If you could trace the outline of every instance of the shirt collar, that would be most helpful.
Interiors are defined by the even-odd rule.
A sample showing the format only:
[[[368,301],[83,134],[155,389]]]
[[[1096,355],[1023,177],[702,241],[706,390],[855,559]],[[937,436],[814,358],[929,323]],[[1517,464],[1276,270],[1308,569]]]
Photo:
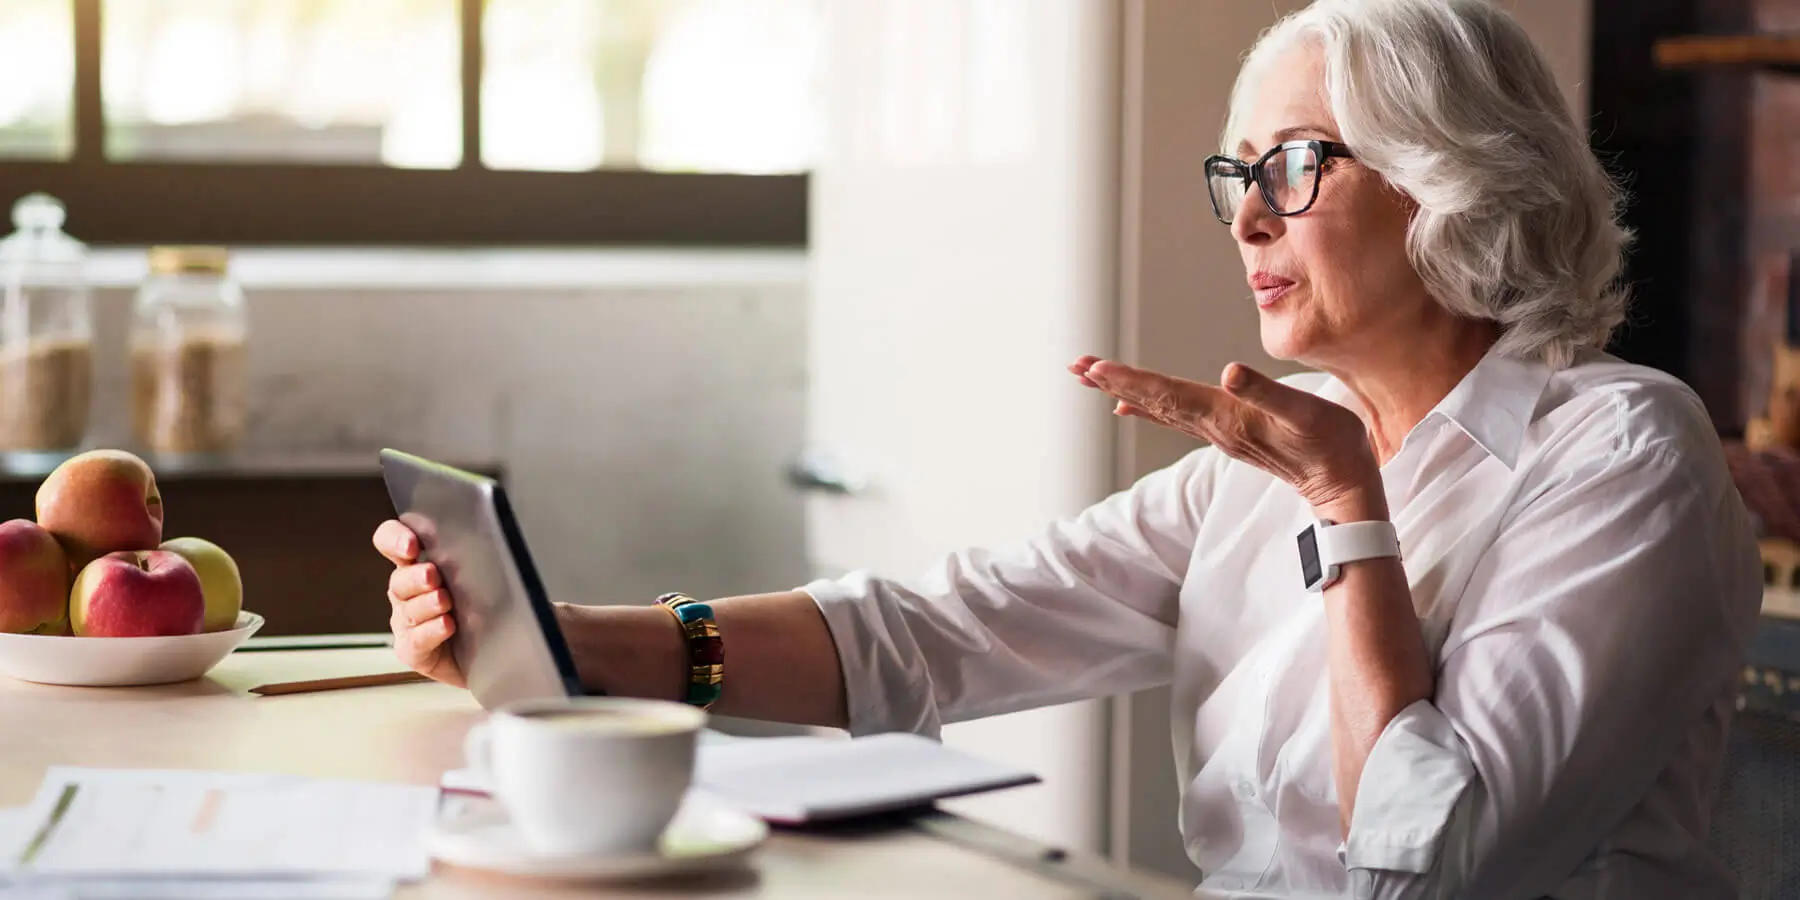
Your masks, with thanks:
[[[1490,349],[1477,364],[1426,416],[1425,420],[1439,416],[1453,423],[1493,457],[1510,469],[1516,468],[1526,429],[1532,420],[1539,400],[1553,373],[1551,367],[1539,361],[1500,356]],[[1351,400],[1349,390],[1335,378],[1330,380],[1330,399]]]
[[[1453,422],[1486,451],[1510,469],[1516,466],[1526,430],[1532,420],[1539,400],[1552,374],[1551,367],[1540,361],[1501,356],[1490,350],[1450,393],[1432,411]]]

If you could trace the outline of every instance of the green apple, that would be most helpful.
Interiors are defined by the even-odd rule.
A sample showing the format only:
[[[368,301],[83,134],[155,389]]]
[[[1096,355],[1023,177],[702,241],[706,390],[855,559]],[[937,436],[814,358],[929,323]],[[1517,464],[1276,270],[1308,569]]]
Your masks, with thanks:
[[[216,544],[197,537],[180,537],[163,542],[158,549],[174,553],[187,560],[199,576],[203,592],[205,609],[202,630],[209,633],[234,628],[242,605],[242,585],[239,570],[233,558]]]

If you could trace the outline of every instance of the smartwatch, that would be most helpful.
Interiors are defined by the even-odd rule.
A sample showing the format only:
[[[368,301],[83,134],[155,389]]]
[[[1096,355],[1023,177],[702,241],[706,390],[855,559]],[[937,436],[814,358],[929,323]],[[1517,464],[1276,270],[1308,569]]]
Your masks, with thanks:
[[[1367,521],[1339,524],[1326,520],[1319,520],[1299,533],[1297,539],[1302,573],[1307,592],[1321,592],[1340,579],[1342,564],[1368,559],[1401,556],[1396,529],[1390,521]]]

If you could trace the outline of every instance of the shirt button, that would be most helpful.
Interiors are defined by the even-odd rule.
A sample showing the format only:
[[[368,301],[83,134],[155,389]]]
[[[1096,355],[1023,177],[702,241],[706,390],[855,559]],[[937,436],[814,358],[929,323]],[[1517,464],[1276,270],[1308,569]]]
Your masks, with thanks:
[[[1240,800],[1249,801],[1254,800],[1256,796],[1256,791],[1255,786],[1251,781],[1247,780],[1240,780],[1235,786],[1235,794]]]

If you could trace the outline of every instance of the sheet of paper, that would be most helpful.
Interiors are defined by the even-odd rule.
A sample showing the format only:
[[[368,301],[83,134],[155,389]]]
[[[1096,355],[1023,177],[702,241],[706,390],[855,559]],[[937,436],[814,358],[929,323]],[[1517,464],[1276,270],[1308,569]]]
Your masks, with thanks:
[[[28,807],[0,809],[0,860],[15,860],[31,836],[32,809]],[[0,884],[5,884],[4,875],[0,874]],[[0,865],[0,873],[9,867]]]
[[[0,900],[387,900],[395,891],[395,881],[376,878],[288,879],[247,880],[243,879],[90,879],[42,878],[9,885],[0,881]]]
[[[121,879],[72,878],[64,876],[33,876],[25,881],[9,881],[6,875],[0,873],[0,900],[387,900],[397,887],[394,879],[382,877],[311,879],[177,879],[147,878]],[[0,809],[0,858],[15,858],[35,833],[32,807]]]
[[[971,755],[918,735],[893,732],[851,740],[814,737],[777,738],[715,747],[697,757],[696,784],[745,810],[776,822],[820,821],[908,808],[950,797],[1038,782],[1033,773]]]
[[[248,879],[333,876],[367,879],[417,880],[430,870],[423,839],[436,814],[438,794],[436,787],[247,774],[148,770],[101,770],[57,767],[49,770],[32,805],[24,846],[12,845],[0,864],[16,878],[58,876],[235,876]]]

